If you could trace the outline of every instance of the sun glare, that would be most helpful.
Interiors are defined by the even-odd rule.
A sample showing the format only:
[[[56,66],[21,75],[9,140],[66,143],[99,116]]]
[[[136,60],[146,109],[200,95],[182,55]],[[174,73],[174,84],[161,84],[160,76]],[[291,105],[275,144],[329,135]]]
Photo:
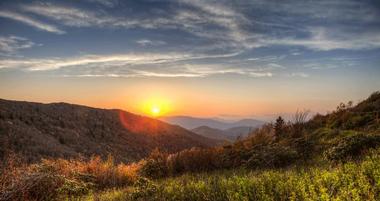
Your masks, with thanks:
[[[152,117],[157,117],[162,116],[167,114],[172,110],[172,106],[168,100],[166,99],[154,97],[149,97],[151,98],[147,98],[145,101],[141,101],[141,104],[140,109],[143,114],[148,115]]]
[[[151,111],[152,116],[159,116],[161,109],[160,111],[160,107],[156,106],[152,106]]]

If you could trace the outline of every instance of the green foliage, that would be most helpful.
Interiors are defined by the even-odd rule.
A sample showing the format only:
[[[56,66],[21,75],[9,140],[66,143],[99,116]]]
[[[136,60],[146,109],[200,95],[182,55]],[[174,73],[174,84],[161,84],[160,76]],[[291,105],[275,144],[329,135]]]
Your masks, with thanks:
[[[75,199],[73,200],[88,201],[125,201],[129,199],[128,194],[125,189],[113,189],[104,191],[97,192],[93,192],[87,196]]]
[[[276,168],[288,166],[298,159],[298,156],[296,151],[289,147],[281,146],[274,144],[268,146],[258,145],[252,148],[249,158],[245,164],[246,167],[253,168]]]
[[[276,120],[275,126],[274,130],[275,128],[275,134],[276,138],[280,138],[283,137],[284,133],[285,122],[283,118],[280,115]]]
[[[129,196],[130,200],[142,200],[140,201],[147,200],[153,200],[156,195],[158,191],[158,188],[156,184],[150,180],[146,178],[142,177],[140,177],[135,183],[133,187],[134,187],[132,191]]]
[[[168,175],[168,169],[166,165],[167,155],[163,153],[162,153],[157,149],[155,149],[150,155],[147,159],[141,160],[139,163],[139,174],[145,177],[152,178],[161,178]]]
[[[380,200],[380,160],[379,151],[373,153],[360,163],[351,162],[334,167],[326,168],[293,169],[286,171],[273,170],[261,172],[239,173],[239,171],[229,172],[219,172],[211,174],[188,174],[177,178],[167,179],[152,185],[154,190],[146,185],[142,188],[135,189],[140,196],[140,200],[156,200],[179,201],[227,200],[255,200],[259,201],[264,200],[307,200],[311,201],[318,200]]]
[[[85,195],[89,193],[92,188],[93,190],[94,185],[93,183],[77,180],[66,178],[64,176],[64,181],[62,186],[60,186],[57,190],[60,195],[64,195],[70,198],[79,197],[77,196]]]
[[[333,160],[343,160],[355,158],[359,156],[365,151],[366,151],[371,148],[374,148],[380,145],[380,136],[378,135],[369,135],[359,134],[357,135],[345,137],[341,139],[333,146],[328,150],[326,151],[325,155],[328,159]]]

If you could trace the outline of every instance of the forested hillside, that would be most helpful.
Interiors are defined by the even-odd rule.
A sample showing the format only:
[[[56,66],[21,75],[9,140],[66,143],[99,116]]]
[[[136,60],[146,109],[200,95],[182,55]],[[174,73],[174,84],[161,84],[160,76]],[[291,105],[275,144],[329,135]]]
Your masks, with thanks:
[[[151,151],[156,148],[173,153],[187,148],[196,147],[205,147],[215,145],[215,141],[198,135],[191,132],[178,126],[174,126],[151,118],[136,115],[120,110],[111,110],[92,108],[83,106],[61,103],[44,104],[27,102],[16,101],[0,100],[0,159],[3,159],[6,153],[14,152],[22,156],[30,162],[37,161],[42,158],[71,158],[81,156],[88,158],[93,155],[97,155],[106,158],[109,154],[114,156],[117,161],[129,162],[138,160],[148,156]]]

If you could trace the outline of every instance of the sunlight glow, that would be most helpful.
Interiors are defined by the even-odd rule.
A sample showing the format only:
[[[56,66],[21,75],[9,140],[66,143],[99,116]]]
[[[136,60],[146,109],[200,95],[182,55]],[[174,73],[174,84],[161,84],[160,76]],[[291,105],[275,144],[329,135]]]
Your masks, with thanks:
[[[142,111],[143,114],[148,115],[152,117],[159,117],[165,115],[169,112],[171,111],[172,107],[169,106],[169,101],[163,98],[153,97],[151,97],[140,103],[142,104],[140,107]]]
[[[158,106],[154,106],[151,108],[151,112],[153,116],[159,116],[160,112],[160,108]]]

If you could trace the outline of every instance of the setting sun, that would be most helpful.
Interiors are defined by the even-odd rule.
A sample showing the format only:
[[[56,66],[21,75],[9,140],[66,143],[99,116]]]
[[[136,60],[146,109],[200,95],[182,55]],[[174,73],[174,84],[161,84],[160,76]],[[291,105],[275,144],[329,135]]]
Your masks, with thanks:
[[[155,96],[157,97],[151,97],[143,98],[146,100],[142,100],[141,99],[140,104],[138,107],[141,113],[153,117],[159,117],[165,115],[166,115],[172,111],[174,106],[173,106],[169,100],[161,97]]]
[[[158,106],[152,106],[151,111],[152,116],[159,116],[161,110],[160,109]]]

